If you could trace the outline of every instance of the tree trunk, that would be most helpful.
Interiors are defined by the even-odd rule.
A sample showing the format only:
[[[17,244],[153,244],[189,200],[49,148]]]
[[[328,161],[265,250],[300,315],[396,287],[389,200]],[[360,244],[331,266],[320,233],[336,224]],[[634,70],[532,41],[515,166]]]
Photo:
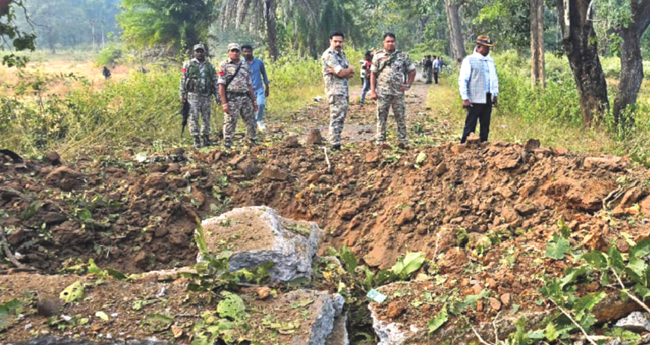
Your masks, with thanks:
[[[48,44],[52,55],[56,53],[55,46],[53,29],[50,25],[50,27],[48,27]]]
[[[269,53],[274,62],[279,58],[279,52],[277,44],[276,19],[276,12],[277,4],[276,0],[265,0],[265,20],[266,24],[267,38]]]
[[[563,36],[562,43],[564,51],[568,58],[580,96],[583,121],[585,126],[591,126],[594,120],[600,121],[604,120],[604,114],[609,111],[609,104],[607,96],[607,86],[598,54],[596,34],[593,27],[593,12],[590,8],[590,3],[583,0],[556,0],[560,19],[560,24]]]
[[[531,15],[530,19],[531,35],[531,79],[532,87],[535,88],[538,84],[543,88],[545,88],[545,68],[544,45],[544,0],[530,0],[530,5]]]
[[[452,54],[456,62],[460,63],[466,54],[465,52],[464,43],[462,35],[461,24],[459,13],[460,3],[455,0],[445,0],[445,5],[449,30],[451,44],[451,48]]]
[[[105,36],[106,38],[105,29],[105,22],[103,19],[101,22],[101,29],[102,45],[102,49],[106,48],[105,47]]]
[[[641,51],[640,44],[640,39],[650,23],[650,0],[643,0],[639,2],[635,0],[631,0],[632,20],[627,26],[620,29],[619,34],[622,40],[621,47],[621,70],[620,81],[617,95],[614,102],[614,115],[616,124],[625,127],[632,124],[634,120],[630,117],[626,119],[624,112],[628,106],[636,103],[638,94],[644,77]]]

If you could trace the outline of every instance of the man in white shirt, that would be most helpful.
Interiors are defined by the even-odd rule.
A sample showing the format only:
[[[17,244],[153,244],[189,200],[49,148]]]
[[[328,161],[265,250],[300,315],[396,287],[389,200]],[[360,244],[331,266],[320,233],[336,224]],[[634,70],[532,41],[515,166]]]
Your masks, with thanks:
[[[488,139],[492,108],[498,106],[498,96],[499,90],[498,79],[493,58],[489,55],[490,47],[495,46],[489,36],[477,36],[476,48],[472,55],[467,56],[462,62],[458,81],[460,94],[463,101],[463,108],[465,108],[467,113],[464,127],[461,139],[461,143],[465,142],[470,133],[475,133],[477,122],[480,122],[480,132],[479,134],[481,142],[486,142]]]

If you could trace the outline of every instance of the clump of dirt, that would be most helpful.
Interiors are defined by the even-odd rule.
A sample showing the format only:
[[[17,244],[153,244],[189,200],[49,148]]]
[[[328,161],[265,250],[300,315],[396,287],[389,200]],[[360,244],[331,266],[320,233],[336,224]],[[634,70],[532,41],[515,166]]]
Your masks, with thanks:
[[[284,217],[317,222],[326,232],[323,247],[348,245],[371,266],[387,269],[406,251],[423,251],[428,255],[447,253],[456,246],[461,232],[475,238],[485,235],[513,240],[524,237],[535,237],[544,242],[557,230],[556,223],[563,218],[575,232],[592,234],[589,243],[595,245],[623,231],[634,236],[642,236],[643,220],[650,213],[648,189],[642,182],[648,178],[648,171],[633,166],[628,159],[617,157],[588,157],[542,147],[526,151],[524,145],[497,143],[478,146],[448,145],[404,150],[361,144],[339,153],[329,153],[330,171],[322,149],[316,146],[262,147],[236,152],[216,151],[185,156],[172,153],[140,162],[130,153],[83,159],[65,166],[54,167],[47,161],[28,161],[24,164],[14,164],[6,157],[0,158],[0,194],[1,222],[13,251],[20,253],[22,263],[50,273],[92,258],[100,265],[130,272],[185,266],[193,262],[196,252],[193,235],[197,219],[215,216],[234,207],[264,205],[274,208]],[[603,208],[628,221],[614,221]],[[446,266],[443,261],[443,269],[456,270],[459,262]],[[427,155],[420,164],[416,164],[416,156]],[[485,254],[480,260],[495,260]]]

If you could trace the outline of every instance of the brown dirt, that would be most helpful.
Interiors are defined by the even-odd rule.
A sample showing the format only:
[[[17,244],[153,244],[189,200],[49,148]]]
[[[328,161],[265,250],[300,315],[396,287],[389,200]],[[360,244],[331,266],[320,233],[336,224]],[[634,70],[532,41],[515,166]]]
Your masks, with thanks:
[[[387,146],[377,147],[367,142],[355,142],[340,152],[327,152],[333,168],[329,172],[322,147],[309,145],[274,145],[231,151],[191,152],[175,151],[160,155],[150,162],[136,162],[134,152],[99,152],[95,157],[82,157],[63,166],[53,166],[46,161],[27,160],[25,164],[12,164],[8,157],[0,156],[0,225],[4,228],[12,251],[20,253],[21,262],[49,275],[92,259],[101,267],[133,273],[192,265],[197,251],[193,236],[197,218],[213,217],[235,207],[265,205],[276,209],[282,217],[317,222],[325,232],[321,253],[329,247],[348,246],[371,267],[388,268],[406,251],[421,251],[436,263],[445,281],[434,286],[437,295],[455,288],[464,296],[487,285],[495,292],[495,301],[486,300],[477,316],[480,320],[492,318],[498,301],[502,310],[518,303],[524,311],[545,308],[534,304],[540,282],[531,277],[541,273],[558,274],[572,263],[543,259],[546,243],[558,231],[556,224],[561,217],[573,229],[571,244],[601,249],[624,232],[636,239],[650,236],[647,219],[650,215],[649,171],[619,157],[589,157],[547,147],[526,150],[522,145],[497,142],[476,147],[448,143],[438,146],[416,146],[403,150]],[[295,116],[296,126],[325,122],[325,105],[319,105]],[[372,108],[352,106],[350,124],[371,124]],[[56,276],[40,282],[56,293],[76,278]],[[411,122],[424,119],[421,97],[415,94]],[[14,294],[32,287],[9,275]],[[286,128],[269,126],[275,136],[294,134]],[[366,133],[346,133],[347,140],[366,139]],[[420,152],[428,157],[419,167],[414,164]],[[125,286],[115,285],[114,294],[129,293]],[[13,331],[18,340],[28,334],[21,328]],[[439,135],[424,129],[425,137]],[[9,269],[9,263],[2,262],[0,268]],[[410,314],[408,306],[400,317]],[[159,288],[156,284],[148,294]]]

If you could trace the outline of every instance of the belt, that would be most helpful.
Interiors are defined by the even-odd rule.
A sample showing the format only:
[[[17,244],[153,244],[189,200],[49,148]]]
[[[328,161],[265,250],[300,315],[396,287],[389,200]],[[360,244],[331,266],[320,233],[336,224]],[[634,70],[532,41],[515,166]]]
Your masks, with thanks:
[[[227,95],[230,96],[239,96],[248,97],[250,95],[249,92],[227,92]]]

